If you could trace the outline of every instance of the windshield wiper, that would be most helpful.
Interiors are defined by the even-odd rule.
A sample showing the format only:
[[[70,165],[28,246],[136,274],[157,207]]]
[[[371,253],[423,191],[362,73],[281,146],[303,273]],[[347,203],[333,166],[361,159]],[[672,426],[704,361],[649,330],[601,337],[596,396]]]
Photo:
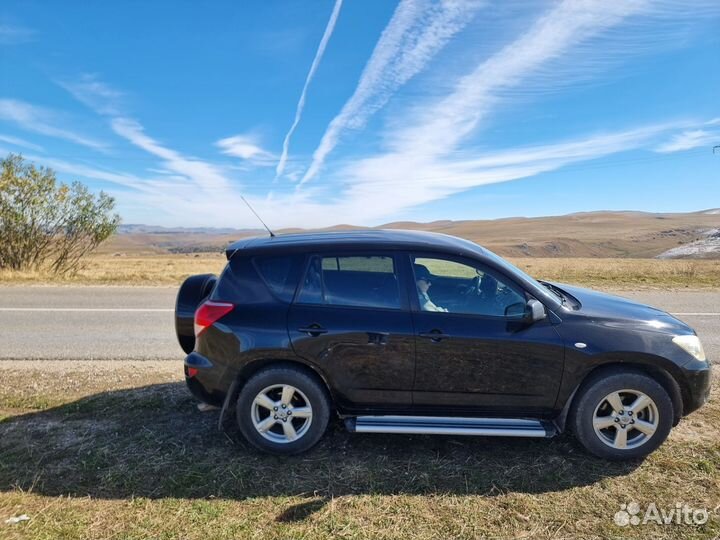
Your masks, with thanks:
[[[562,292],[556,287],[547,282],[543,281],[539,282],[554,294],[554,295],[558,297],[561,302],[562,306],[566,303],[566,299]]]

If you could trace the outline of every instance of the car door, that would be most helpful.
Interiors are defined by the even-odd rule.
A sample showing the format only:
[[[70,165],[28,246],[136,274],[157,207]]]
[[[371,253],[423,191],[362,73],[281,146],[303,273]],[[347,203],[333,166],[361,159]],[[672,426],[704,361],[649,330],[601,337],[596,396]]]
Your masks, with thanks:
[[[357,409],[393,410],[406,409],[411,406],[415,363],[414,352],[414,331],[408,305],[407,289],[400,286],[396,257],[393,253],[369,252],[365,253],[346,253],[316,254],[309,257],[305,274],[289,312],[288,327],[290,338],[295,352],[318,366],[328,379],[341,405],[346,408]]]
[[[415,408],[434,412],[449,409],[502,414],[534,413],[553,408],[563,371],[564,353],[563,342],[548,318],[531,324],[523,322],[522,315],[529,296],[522,288],[501,272],[474,260],[431,254],[412,254],[408,260],[415,282],[410,285],[411,302],[416,331],[416,374],[413,396]]]

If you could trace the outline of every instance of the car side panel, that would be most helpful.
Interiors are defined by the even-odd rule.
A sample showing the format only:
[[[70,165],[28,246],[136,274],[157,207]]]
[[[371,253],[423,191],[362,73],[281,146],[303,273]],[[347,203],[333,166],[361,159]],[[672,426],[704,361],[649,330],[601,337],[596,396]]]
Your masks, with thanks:
[[[409,407],[411,402],[415,355],[412,321],[408,312],[399,310],[382,310],[300,305],[292,305],[288,320],[288,329],[294,350],[298,355],[319,366],[327,376],[333,387],[342,407],[356,408],[375,407]],[[328,332],[320,335],[311,335],[298,329],[312,325],[320,326]]]
[[[415,314],[417,327],[421,333],[437,329],[449,337],[436,342],[426,337],[417,336],[417,374],[414,389],[414,402],[416,407],[434,407],[472,409],[485,412],[542,413],[551,410],[555,403],[563,372],[564,347],[552,325],[546,319],[530,326],[497,318],[482,318],[442,313],[419,312]]]
[[[643,322],[630,320],[593,318],[571,312],[562,314],[563,321],[557,328],[559,333],[567,341],[566,360],[566,367],[558,395],[556,408],[562,409],[579,386],[593,370],[607,364],[647,366],[651,369],[662,369],[677,382],[683,392],[683,400],[691,400],[692,385],[688,378],[687,370],[680,367],[686,362],[682,357],[684,353],[680,348],[673,345],[669,337]]]
[[[421,414],[438,414],[547,415],[553,411],[564,368],[565,346],[549,317],[530,325],[518,320],[499,317],[425,311],[420,310],[415,282],[411,280],[406,283],[410,297],[416,334],[416,374],[413,397],[414,408]],[[439,256],[465,264],[472,264],[473,260],[448,254],[414,252],[419,256],[435,257]],[[514,283],[501,269],[490,268],[500,277]],[[410,252],[403,258],[410,274]],[[432,333],[444,334],[442,339],[432,339]],[[477,260],[478,265],[488,266],[485,261]],[[514,284],[519,290],[523,289],[518,283]]]

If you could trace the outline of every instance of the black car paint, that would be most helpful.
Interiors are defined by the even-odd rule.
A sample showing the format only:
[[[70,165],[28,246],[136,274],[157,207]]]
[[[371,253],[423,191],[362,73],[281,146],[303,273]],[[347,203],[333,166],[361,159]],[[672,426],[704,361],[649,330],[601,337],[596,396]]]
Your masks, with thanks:
[[[305,364],[326,383],[340,415],[371,414],[485,415],[559,418],[588,373],[604,365],[631,364],[659,374],[684,415],[706,402],[710,381],[709,362],[700,362],[671,342],[673,335],[694,333],[691,328],[665,312],[613,296],[576,287],[553,284],[567,295],[566,302],[498,257],[468,241],[444,235],[403,231],[373,231],[364,233],[336,233],[280,236],[273,238],[243,240],[228,247],[229,263],[210,298],[234,302],[237,308],[200,334],[186,364],[197,365],[198,374],[187,378],[190,389],[203,400],[220,403],[234,380],[243,380],[267,362],[285,361]],[[394,252],[409,311],[305,305],[284,302],[270,291],[252,263],[252,257],[271,254],[294,254],[302,261],[312,254],[367,252]],[[474,260],[503,275],[545,306],[548,317],[531,325],[516,319],[484,321],[477,317],[419,311],[409,258],[414,251]],[[448,337],[438,340],[420,335],[436,329]],[[301,268],[295,268],[293,279],[299,284]],[[313,325],[321,326],[325,333],[312,332]]]
[[[513,318],[421,311],[416,294],[411,294],[412,315],[417,329],[415,381],[413,395],[414,408],[422,414],[491,414],[500,409],[514,416],[551,414],[557,395],[563,371],[565,345],[549,317],[532,325]],[[444,253],[442,259],[472,266],[478,262],[498,277],[508,277],[521,289],[525,288],[490,260]],[[411,256],[424,257],[439,256],[430,252],[413,252]],[[414,283],[410,283],[410,289],[414,293]],[[449,336],[437,338],[437,334]]]
[[[548,319],[529,325],[519,321],[510,321],[497,317],[485,317],[433,312],[415,312],[414,316],[420,333],[429,333],[429,337],[419,336],[416,343],[416,376],[413,395],[414,405],[427,409],[441,407],[446,414],[455,409],[489,413],[499,408],[516,415],[550,412],[555,402],[563,371],[564,347],[558,333]],[[433,332],[450,336],[442,339],[432,338]]]
[[[599,366],[612,363],[623,364],[631,363],[652,368],[668,374],[677,385],[682,396],[683,414],[688,414],[703,404],[706,399],[710,381],[709,362],[700,362],[672,342],[674,335],[695,334],[691,327],[664,311],[616,296],[578,287],[561,284],[552,284],[571,295],[580,303],[579,309],[562,309],[562,324],[558,325],[558,330],[566,342],[566,371],[556,406],[564,404],[588,373]],[[581,349],[575,343],[582,343],[587,345]]]

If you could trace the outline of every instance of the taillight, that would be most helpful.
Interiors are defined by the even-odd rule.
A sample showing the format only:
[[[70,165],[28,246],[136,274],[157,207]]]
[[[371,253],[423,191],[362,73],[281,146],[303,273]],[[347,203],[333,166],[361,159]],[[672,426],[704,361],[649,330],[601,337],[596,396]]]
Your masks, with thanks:
[[[194,322],[194,331],[196,338],[207,328],[212,325],[225,315],[231,311],[234,307],[233,303],[211,301],[209,300],[199,306],[195,313]]]

